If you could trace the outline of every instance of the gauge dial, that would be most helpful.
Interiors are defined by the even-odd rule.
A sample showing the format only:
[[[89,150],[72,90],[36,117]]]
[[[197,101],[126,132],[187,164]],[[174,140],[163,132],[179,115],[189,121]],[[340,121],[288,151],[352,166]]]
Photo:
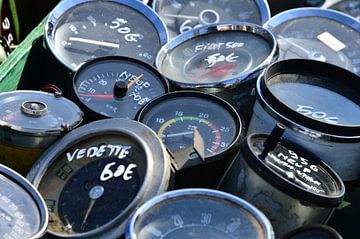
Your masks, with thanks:
[[[38,238],[45,232],[47,224],[47,214],[44,201],[41,198],[37,191],[31,187],[27,181],[19,175],[11,170],[1,165],[0,166],[0,186],[1,190],[0,195],[0,233],[3,238]]]
[[[265,30],[255,25],[218,25],[207,28],[200,28],[185,35],[180,39],[175,39],[171,42],[163,47],[157,58],[156,64],[161,73],[168,77],[172,82],[181,86],[210,86],[224,83],[235,84],[244,79],[249,74],[269,63],[275,53],[276,45],[275,40],[271,34]]]
[[[271,228],[270,224],[264,216],[256,209],[249,204],[239,199],[234,200],[232,195],[229,199],[227,194],[212,190],[187,189],[181,190],[173,191],[155,198],[142,206],[135,214],[130,223],[130,229],[126,239],[154,239],[161,238],[166,239],[189,238],[197,238],[201,239],[208,238],[222,238],[226,239],[243,238],[261,239],[272,238]]]
[[[181,1],[177,0],[154,0],[153,6],[156,11],[164,21],[169,31],[169,36],[172,38],[180,34],[201,26],[211,24],[222,22],[248,22],[261,25],[267,21],[270,17],[270,12],[266,1],[260,0],[184,0]]]
[[[126,56],[138,59],[153,65],[157,52],[161,46],[167,42],[167,32],[164,25],[160,19],[151,9],[141,2],[129,0],[109,0],[103,1],[77,0],[63,1],[52,11],[48,20],[46,32],[46,40],[50,49],[59,60],[70,69],[74,70],[82,63],[90,59],[96,58],[101,56],[114,55]]]
[[[154,98],[162,95],[168,92],[169,88],[167,81],[153,68],[139,61],[133,59],[121,57],[104,57],[90,62],[82,66],[75,75],[73,89],[75,93],[76,100],[83,106],[85,112],[89,113],[88,117],[94,119],[107,117],[126,118],[133,119],[141,107]]]
[[[337,10],[347,14],[355,18],[360,21],[360,2],[357,0],[341,0],[341,1],[330,6],[328,7],[331,9]]]
[[[175,151],[190,147],[193,143],[194,129],[197,129],[205,142],[205,157],[211,157],[219,154],[231,148],[239,136],[242,127],[239,117],[233,108],[219,98],[202,93],[196,92],[175,92],[177,93],[168,94],[161,97],[152,102],[143,109],[139,117],[140,121],[152,128],[170,150]]]
[[[360,23],[351,18],[337,12],[329,10],[313,8],[300,8],[281,13],[265,24],[265,28],[269,29],[274,34],[278,40],[280,52],[279,59],[310,59],[330,63],[339,66],[355,73],[360,74],[360,44]],[[312,26],[305,28],[303,26]]]

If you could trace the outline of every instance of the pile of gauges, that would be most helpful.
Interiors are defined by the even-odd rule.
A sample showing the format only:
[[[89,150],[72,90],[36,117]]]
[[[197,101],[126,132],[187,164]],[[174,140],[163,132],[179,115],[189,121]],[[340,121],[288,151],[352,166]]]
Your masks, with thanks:
[[[338,207],[344,207],[345,185],[358,185],[360,178],[360,22],[337,11],[317,8],[299,8],[283,12],[270,19],[269,6],[265,0],[154,0],[152,9],[139,0],[65,0],[60,2],[50,14],[46,24],[44,38],[35,43],[21,79],[34,86],[53,93],[24,90],[0,94],[0,104],[3,108],[0,118],[0,232],[7,239],[44,237],[48,238],[205,239],[222,239],[245,238],[251,239],[298,238],[342,238],[336,231],[326,225]],[[43,80],[30,75],[34,65],[44,69]],[[40,48],[44,61],[31,65],[31,59]],[[344,9],[354,3],[334,2],[333,8]],[[27,176],[32,185],[2,164],[6,165]],[[313,6],[324,1],[312,1]]]

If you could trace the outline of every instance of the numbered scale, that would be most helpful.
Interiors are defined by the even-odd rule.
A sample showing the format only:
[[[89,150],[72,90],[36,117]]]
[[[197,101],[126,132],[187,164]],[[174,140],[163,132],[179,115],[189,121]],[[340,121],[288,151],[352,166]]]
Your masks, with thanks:
[[[0,104],[2,108],[0,115],[0,162],[25,175],[31,167],[34,162],[47,147],[57,139],[77,126],[82,122],[83,112],[71,101],[59,95],[36,91],[14,91],[10,92],[5,92],[0,94]]]
[[[256,208],[247,202],[237,197],[220,191],[201,189],[183,189],[169,192],[151,199],[137,210],[134,215],[129,221],[126,233],[126,239],[152,239],[161,238],[165,239],[196,238],[202,239],[211,238],[219,238],[230,239],[234,238],[255,239],[271,239],[275,238],[271,225],[267,218]]]
[[[17,173],[9,168],[0,164],[0,189],[1,187],[0,196],[0,233],[3,239],[12,239],[19,238],[34,239],[41,238],[46,231],[48,220],[48,214],[44,200],[42,198],[38,192],[27,180]]]
[[[223,22],[247,22],[262,25],[270,18],[270,10],[267,1],[261,0],[193,0],[194,1],[187,0],[153,0],[153,7],[154,9],[164,21],[168,29],[170,38],[172,38],[180,34],[201,26]]]
[[[197,89],[208,92],[217,94],[222,98],[230,102],[241,111],[245,109],[251,91],[254,86],[256,76],[275,58],[277,51],[277,44],[273,35],[266,30],[256,25],[236,23],[237,24],[217,24],[198,28],[183,34],[179,37],[174,39],[163,47],[157,56],[156,63],[157,68],[163,75],[167,77],[174,86],[181,89]],[[242,87],[235,88],[241,83]]]
[[[285,126],[279,124],[273,130],[270,135],[256,134],[250,134],[242,144],[238,157],[234,160],[232,165],[224,179],[220,188],[243,198],[253,204],[263,212],[271,221],[277,238],[282,238],[286,233],[299,227],[305,225],[320,223],[326,223],[335,208],[342,202],[345,192],[345,187],[339,176],[328,166],[305,150],[285,140],[280,139],[285,129]]]
[[[118,238],[123,234],[126,220],[138,206],[150,198],[167,190],[170,182],[171,170],[169,155],[163,145],[154,132],[144,125],[137,122],[123,119],[107,119],[93,122],[74,130],[50,147],[39,159],[29,173],[27,177],[34,185],[45,199],[49,213],[48,234],[61,238]]]
[[[278,62],[269,67],[257,82],[257,98],[248,130],[248,133],[257,132],[271,132],[271,125],[281,122],[289,128],[283,137],[304,147],[328,164],[339,174],[344,181],[353,181],[359,179],[360,175],[359,157],[360,149],[360,98],[358,93],[360,89],[360,78],[356,75],[337,66],[313,60],[302,60],[293,59]]]
[[[169,91],[169,84],[154,68],[140,61],[125,57],[109,56],[111,57],[103,57],[90,61],[83,65],[76,73],[73,80],[72,92],[72,96],[79,104],[85,112],[87,120],[91,120],[109,117],[112,118],[124,118],[133,119],[140,109],[147,103],[154,98],[163,95]]]
[[[327,9],[313,8],[298,8],[280,13],[267,22],[264,27],[273,33],[278,40],[280,52],[279,59],[311,59],[336,65],[360,75],[360,42],[356,40],[360,38],[360,22],[353,18],[339,12]]]
[[[69,69],[74,70],[82,63],[90,59],[97,58],[102,56],[113,55],[127,56],[133,58],[141,60],[149,64],[153,64],[157,53],[161,47],[167,42],[167,31],[163,22],[152,9],[139,1],[127,0],[106,0],[102,1],[84,0],[70,0],[60,2],[50,14],[45,27],[45,37],[47,46],[54,56],[64,65]]]

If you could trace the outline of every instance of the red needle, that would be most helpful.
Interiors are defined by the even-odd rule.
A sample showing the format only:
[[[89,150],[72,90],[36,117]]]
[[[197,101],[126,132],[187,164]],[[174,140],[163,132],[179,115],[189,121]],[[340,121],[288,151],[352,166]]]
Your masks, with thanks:
[[[112,99],[114,98],[113,95],[109,95],[97,94],[80,94],[81,97],[92,97],[97,98],[108,99]]]
[[[237,65],[235,63],[231,63],[229,64],[223,65],[213,69],[210,71],[202,75],[194,77],[197,78],[195,79],[201,80],[205,78],[212,77],[218,77],[222,76],[227,73],[228,73],[228,69],[229,70]]]

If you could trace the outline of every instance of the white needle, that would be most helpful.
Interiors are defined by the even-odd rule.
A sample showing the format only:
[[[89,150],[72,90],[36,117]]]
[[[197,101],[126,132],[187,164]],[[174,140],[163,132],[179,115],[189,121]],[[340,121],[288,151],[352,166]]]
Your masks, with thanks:
[[[181,15],[169,14],[165,14],[166,17],[168,17],[181,18],[186,19],[199,20],[200,18],[201,17],[193,16]]]
[[[193,134],[193,131],[187,131],[189,132],[185,132],[170,134],[166,135],[167,138],[172,137],[183,136]]]
[[[284,37],[280,35],[278,35],[279,38],[285,41],[301,50],[307,54],[310,55],[311,52],[301,46],[296,43],[292,41],[287,38]]]
[[[87,39],[75,37],[70,37],[69,40],[70,41],[80,42],[85,43],[97,45],[108,47],[117,48],[121,47],[120,46],[119,44],[112,43],[100,41]]]

